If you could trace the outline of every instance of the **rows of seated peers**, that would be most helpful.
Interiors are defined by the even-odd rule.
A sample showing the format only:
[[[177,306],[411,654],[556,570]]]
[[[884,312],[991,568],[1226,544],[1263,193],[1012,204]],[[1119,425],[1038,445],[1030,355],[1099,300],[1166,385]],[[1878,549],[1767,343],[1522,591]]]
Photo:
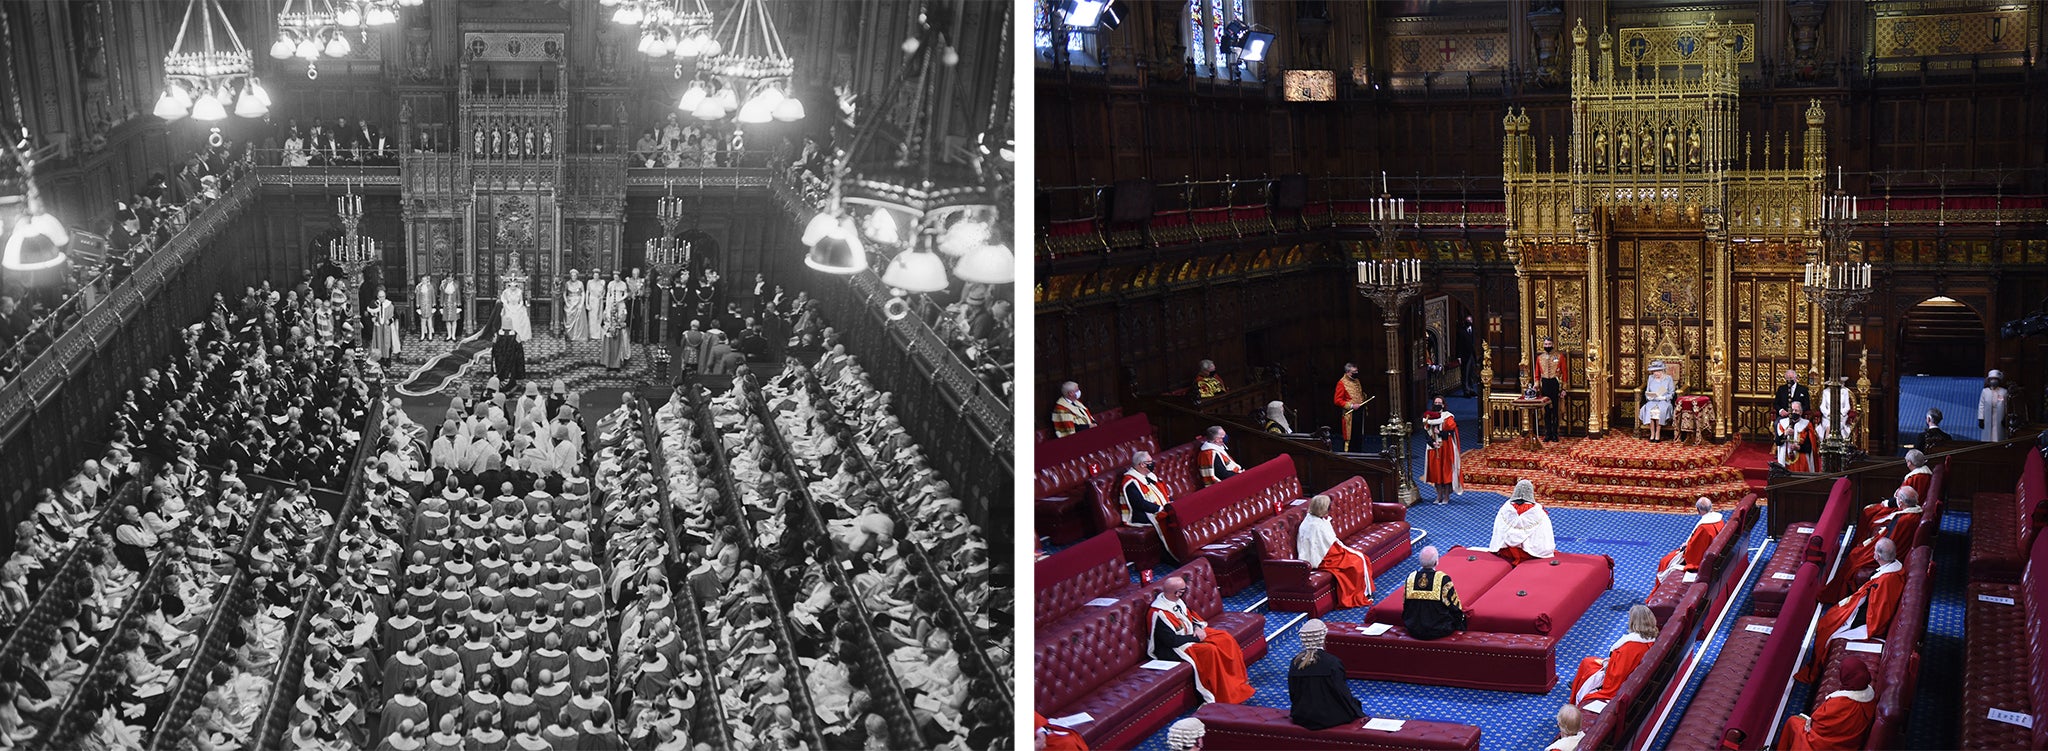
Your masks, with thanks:
[[[193,153],[183,164],[175,184],[161,172],[151,174],[125,201],[115,202],[105,223],[106,251],[96,262],[75,255],[54,277],[32,287],[0,286],[0,385],[13,378],[104,299],[154,253],[216,201],[225,190],[247,170],[246,160],[235,158],[226,144]]]

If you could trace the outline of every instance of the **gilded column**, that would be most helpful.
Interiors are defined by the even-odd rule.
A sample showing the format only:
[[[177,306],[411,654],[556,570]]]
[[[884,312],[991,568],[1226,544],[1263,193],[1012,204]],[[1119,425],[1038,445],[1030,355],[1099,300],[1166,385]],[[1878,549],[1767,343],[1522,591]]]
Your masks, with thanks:
[[[1605,304],[1607,283],[1604,277],[1604,262],[1601,239],[1594,229],[1591,214],[1581,213],[1575,217],[1575,231],[1586,254],[1586,275],[1587,291],[1585,322],[1585,379],[1588,391],[1587,429],[1589,439],[1603,436],[1611,397],[1609,382],[1610,370],[1604,344],[1604,335],[1609,322]]]
[[[1714,259],[1711,273],[1712,309],[1711,343],[1708,366],[1709,384],[1712,394],[1716,417],[1715,438],[1723,438],[1731,435],[1730,422],[1733,406],[1727,345],[1731,338],[1730,319],[1732,312],[1730,288],[1732,276],[1732,267],[1730,249],[1719,212],[1707,214],[1707,237]]]

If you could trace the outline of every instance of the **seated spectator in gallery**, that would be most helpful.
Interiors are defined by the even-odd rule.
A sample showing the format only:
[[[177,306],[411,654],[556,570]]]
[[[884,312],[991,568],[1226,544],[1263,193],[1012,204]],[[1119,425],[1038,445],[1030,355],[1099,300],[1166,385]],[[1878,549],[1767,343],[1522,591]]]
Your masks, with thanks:
[[[1407,579],[1404,588],[1403,625],[1412,637],[1424,640],[1441,638],[1466,628],[1466,615],[1458,598],[1455,587],[1449,576],[1435,570],[1441,555],[1435,546],[1426,546],[1418,556],[1421,568]]]
[[[1301,651],[1291,662],[1288,677],[1290,713],[1293,722],[1311,731],[1338,726],[1365,717],[1360,703],[1349,687],[1342,662],[1336,657],[1322,650],[1327,634],[1327,625],[1319,619],[1311,619],[1300,627]]]
[[[1196,396],[1204,399],[1218,395],[1227,390],[1227,386],[1216,372],[1216,365],[1212,360],[1204,359],[1198,365],[1198,370],[1194,384]]]
[[[1583,657],[1571,684],[1571,696],[1574,704],[1583,706],[1591,702],[1612,700],[1632,672],[1638,667],[1649,648],[1657,639],[1659,628],[1655,615],[1645,604],[1639,603],[1631,607],[1628,614],[1628,630],[1613,644],[1607,657]]]

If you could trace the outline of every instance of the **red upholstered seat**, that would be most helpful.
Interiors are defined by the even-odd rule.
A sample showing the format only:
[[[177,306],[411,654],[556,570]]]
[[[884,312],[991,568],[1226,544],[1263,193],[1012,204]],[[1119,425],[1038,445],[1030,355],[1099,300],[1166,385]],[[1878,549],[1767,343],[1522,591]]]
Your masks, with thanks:
[[[1182,664],[1164,672],[1138,668],[1149,659],[1144,655],[1148,609],[1135,598],[1073,620],[1069,626],[1053,631],[1039,628],[1035,644],[1035,708],[1051,718],[1085,711],[1096,719],[1075,729],[1092,748],[1129,748],[1195,704],[1192,668]]]
[[[1690,589],[1701,588],[1716,593],[1725,582],[1730,568],[1730,559],[1741,554],[1737,549],[1756,517],[1757,494],[1751,492],[1733,509],[1723,514],[1727,522],[1720,533],[1710,542],[1694,581],[1687,582],[1683,571],[1660,576],[1645,602],[1661,623],[1667,622],[1676,607]]]
[[[1033,603],[1034,624],[1041,627],[1066,617],[1091,600],[1135,590],[1128,568],[1114,534],[1100,534],[1035,563],[1036,596]]]
[[[1327,572],[1310,570],[1297,555],[1298,529],[1308,510],[1304,501],[1254,527],[1259,539],[1262,573],[1268,588],[1269,605],[1272,609],[1320,616],[1334,607],[1334,582]],[[1371,503],[1370,486],[1361,478],[1353,477],[1323,492],[1332,499],[1331,524],[1340,539],[1369,558],[1373,572],[1383,571],[1407,557],[1411,549],[1410,526],[1406,519],[1406,508],[1398,503]]]
[[[1988,718],[1989,708],[2031,712],[2029,691],[2030,673],[2034,668],[2027,649],[2027,612],[2024,586],[2016,584],[1989,582],[1970,582],[1965,599],[1965,647],[1960,747],[1968,749],[1998,749],[2027,748],[2031,742],[2030,730]],[[2017,604],[2010,606],[1984,601],[1983,597],[2008,598]]]
[[[1160,515],[1159,523],[1168,551],[1177,560],[1190,560],[1197,556],[1207,558],[1213,566],[1224,594],[1232,594],[1250,585],[1258,576],[1256,536],[1250,531],[1253,525],[1275,514],[1275,508],[1303,496],[1291,456],[1283,455],[1251,468],[1239,475],[1175,500],[1168,510]]]
[[[1840,539],[1851,515],[1852,507],[1861,508],[1853,499],[1851,484],[1846,477],[1836,481],[1819,519],[1810,523],[1797,523],[1788,527],[1752,591],[1752,614],[1775,617],[1794,582],[1780,575],[1792,575],[1804,562],[1832,562],[1841,543]]]
[[[2019,582],[2028,561],[2035,534],[2048,519],[2048,469],[2040,452],[2028,451],[2023,458],[2023,467],[2014,493],[1979,493],[1974,496],[1971,524],[1970,578],[1974,581]]]
[[[1214,572],[1206,560],[1198,559],[1176,570],[1172,575],[1184,578],[1190,587],[1184,597],[1195,614],[1210,622],[1212,627],[1226,631],[1236,638],[1248,664],[1261,659],[1268,651],[1265,634],[1266,616],[1261,612],[1226,612]],[[1161,580],[1155,580],[1155,584],[1145,589],[1155,595]]]
[[[1088,534],[1088,509],[1081,488],[1088,478],[1114,467],[1128,466],[1130,455],[1138,450],[1153,451],[1157,449],[1153,428],[1146,417],[1140,414],[1100,425],[1064,438],[1045,442],[1034,446],[1035,479],[1034,496],[1037,534],[1051,538],[1056,545],[1082,538]]]
[[[1273,749],[1412,749],[1433,751],[1470,750],[1479,748],[1481,732],[1476,726],[1421,720],[1405,720],[1401,730],[1394,732],[1362,729],[1363,721],[1317,731],[1307,730],[1293,723],[1287,709],[1246,705],[1210,704],[1199,708],[1194,715],[1205,724],[1204,749],[1266,751]]]
[[[1751,626],[1772,627],[1773,619],[1756,616],[1743,616],[1734,622],[1717,658],[1689,704],[1668,745],[1672,749],[1718,749],[1726,720],[1734,710],[1758,656],[1769,637],[1751,630]]]
[[[1458,546],[1441,553],[1437,570],[1449,576],[1457,590],[1461,602],[1468,606],[1482,596],[1501,579],[1509,574],[1514,568],[1508,561],[1490,552]],[[1405,603],[1402,587],[1396,587],[1369,609],[1365,623],[1403,624],[1402,614]]]
[[[1526,562],[1516,567],[1479,597],[1467,600],[1468,630],[1475,632],[1519,633],[1562,636],[1604,591],[1611,587],[1613,563],[1607,556],[1559,552],[1551,559]]]
[[[1116,530],[1127,560],[1143,569],[1157,567],[1165,557],[1164,546],[1157,532],[1149,528],[1122,524],[1118,495],[1124,473],[1128,468],[1128,460],[1122,465],[1108,469],[1090,478],[1084,486],[1084,492],[1095,530]],[[1154,473],[1160,480],[1169,499],[1178,499],[1200,488],[1198,474],[1194,465],[1199,442],[1192,442],[1154,453]]]
[[[1379,636],[1366,636],[1359,624],[1330,622],[1325,649],[1344,662],[1347,675],[1353,678],[1527,693],[1547,693],[1556,685],[1555,638],[1526,634],[1459,632],[1440,639],[1426,641],[1410,638],[1402,626],[1393,626]]]

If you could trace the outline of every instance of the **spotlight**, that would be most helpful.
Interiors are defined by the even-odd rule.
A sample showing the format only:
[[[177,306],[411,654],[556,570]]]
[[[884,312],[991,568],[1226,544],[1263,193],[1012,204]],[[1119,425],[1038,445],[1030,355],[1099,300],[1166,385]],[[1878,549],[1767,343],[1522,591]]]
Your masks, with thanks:
[[[1114,7],[1115,0],[1066,0],[1061,7],[1065,24],[1068,28],[1091,30],[1099,28],[1103,30],[1112,30],[1119,26],[1121,19]]]
[[[1270,32],[1253,30],[1246,32],[1243,38],[1239,53],[1239,60],[1245,62],[1263,62],[1272,43],[1275,39],[1275,35]]]

